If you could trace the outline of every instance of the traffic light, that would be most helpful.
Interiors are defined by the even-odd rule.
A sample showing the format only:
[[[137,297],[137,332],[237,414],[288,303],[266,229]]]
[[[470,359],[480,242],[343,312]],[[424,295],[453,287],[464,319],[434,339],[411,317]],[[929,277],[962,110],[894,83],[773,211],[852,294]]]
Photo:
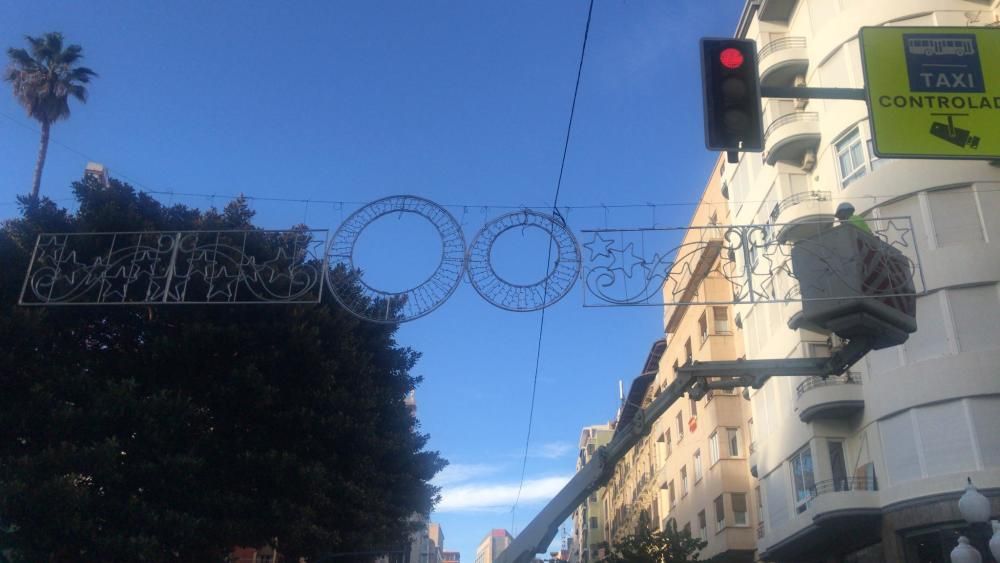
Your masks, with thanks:
[[[700,42],[702,65],[705,123],[705,135],[706,147],[711,150],[734,152],[761,152],[764,146],[756,44],[754,40],[702,38]]]

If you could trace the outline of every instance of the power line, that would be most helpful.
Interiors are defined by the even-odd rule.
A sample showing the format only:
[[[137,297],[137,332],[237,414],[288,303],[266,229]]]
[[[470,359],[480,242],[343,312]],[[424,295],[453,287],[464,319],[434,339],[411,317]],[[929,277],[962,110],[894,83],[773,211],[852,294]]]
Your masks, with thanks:
[[[592,16],[594,1],[590,0],[588,10],[582,42],[576,77],[562,154],[560,164],[558,177],[552,204],[553,214],[559,217],[558,204],[576,107]],[[522,464],[517,494],[511,509],[511,526],[513,532],[517,507],[523,487],[532,430],[540,362],[542,353],[546,308],[542,307],[541,311],[536,348],[536,353],[532,380],[529,411]],[[553,243],[550,237],[544,271],[548,272],[551,259]],[[547,295],[549,277],[546,276],[543,288],[543,295]]]

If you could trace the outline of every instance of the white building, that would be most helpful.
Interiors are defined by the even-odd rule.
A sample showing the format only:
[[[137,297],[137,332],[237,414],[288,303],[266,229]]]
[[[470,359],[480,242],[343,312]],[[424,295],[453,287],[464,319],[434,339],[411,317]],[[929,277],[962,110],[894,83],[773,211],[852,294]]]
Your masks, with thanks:
[[[763,102],[767,152],[742,154],[740,164],[727,164],[722,174],[734,224],[788,223],[830,217],[838,203],[849,200],[865,217],[909,216],[913,222],[912,240],[919,248],[926,290],[917,300],[919,329],[904,345],[873,352],[852,369],[853,379],[814,380],[801,377],[775,377],[752,395],[754,442],[749,462],[759,480],[756,495],[763,518],[757,530],[759,558],[770,561],[946,561],[963,523],[955,503],[969,477],[993,502],[993,518],[1000,513],[1000,168],[994,163],[971,161],[877,159],[873,153],[866,104],[858,101],[769,99]],[[862,88],[863,80],[858,31],[861,26],[995,26],[1000,18],[1000,2],[993,0],[748,0],[736,36],[757,40],[762,85]],[[748,360],[828,354],[827,336],[785,326],[796,305],[737,305]]]

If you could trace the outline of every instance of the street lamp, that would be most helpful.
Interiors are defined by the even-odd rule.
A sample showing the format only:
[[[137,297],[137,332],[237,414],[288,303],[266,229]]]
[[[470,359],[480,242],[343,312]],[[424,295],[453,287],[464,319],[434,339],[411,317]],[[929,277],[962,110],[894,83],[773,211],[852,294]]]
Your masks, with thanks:
[[[970,525],[970,533],[973,537],[982,536],[984,540],[990,536],[989,520],[990,514],[990,502],[985,496],[981,494],[968,477],[968,481],[965,491],[958,501],[959,512]],[[969,539],[964,536],[960,536],[957,544],[950,555],[952,563],[982,563],[982,556],[976,548],[971,545]],[[992,538],[982,542],[989,549],[994,561],[1000,561],[1000,523],[992,521]],[[982,534],[978,530],[983,530]]]

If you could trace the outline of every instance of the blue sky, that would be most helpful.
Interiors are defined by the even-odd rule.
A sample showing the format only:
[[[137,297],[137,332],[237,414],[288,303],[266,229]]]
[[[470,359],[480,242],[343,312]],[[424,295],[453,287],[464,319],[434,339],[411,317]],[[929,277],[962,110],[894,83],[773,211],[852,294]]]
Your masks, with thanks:
[[[529,205],[544,211],[554,193],[587,7],[586,1],[455,2],[406,2],[234,2],[23,2],[5,7],[0,46],[23,45],[22,35],[57,30],[85,48],[86,63],[99,73],[87,105],[75,104],[71,120],[55,125],[41,192],[72,207],[69,186],[89,159],[105,163],[115,175],[141,189],[203,194],[199,196],[159,195],[162,200],[202,207],[225,204],[226,194],[362,202],[393,194],[414,194],[445,204],[463,225],[467,242],[503,206]],[[511,313],[491,307],[465,282],[439,310],[402,328],[400,340],[424,353],[416,371],[426,379],[417,392],[419,419],[431,442],[453,465],[438,478],[445,496],[433,519],[442,524],[447,546],[471,562],[478,541],[493,527],[521,529],[574,470],[575,448],[581,427],[613,418],[617,405],[617,380],[636,376],[652,343],[663,333],[657,308],[584,308],[580,285],[546,313],[533,430],[521,500],[512,520],[511,506],[520,476],[540,313]],[[598,0],[595,8],[560,203],[574,205],[696,201],[715,155],[703,149],[697,38],[732,35],[743,2]],[[402,287],[432,267],[434,238],[419,221],[380,222],[358,251],[374,282]],[[28,191],[38,140],[36,128],[8,93],[0,96],[0,218],[15,215],[14,196]],[[693,208],[682,205],[672,207],[570,211],[566,217],[573,230],[607,226],[686,225]],[[279,228],[302,222],[332,230],[357,204],[254,202],[260,225]],[[496,265],[514,280],[536,280],[543,274],[546,240],[529,231],[497,244]]]

